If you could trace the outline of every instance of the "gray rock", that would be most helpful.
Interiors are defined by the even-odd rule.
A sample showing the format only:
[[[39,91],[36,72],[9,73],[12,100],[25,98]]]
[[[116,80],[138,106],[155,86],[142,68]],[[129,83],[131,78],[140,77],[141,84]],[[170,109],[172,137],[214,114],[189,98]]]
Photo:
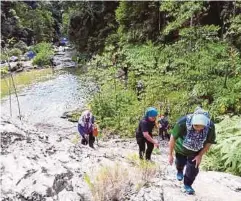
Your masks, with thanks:
[[[67,173],[63,173],[58,175],[56,175],[53,185],[53,189],[56,193],[57,194],[67,187],[68,185],[68,180],[72,179],[73,175],[73,173],[69,171]]]
[[[10,62],[14,62],[18,61],[18,57],[15,56],[11,56],[9,59]]]
[[[105,142],[101,140],[99,142],[100,146],[96,146],[95,150],[80,144],[74,144],[71,140],[74,136],[74,132],[70,137],[66,134],[71,133],[71,130],[61,130],[55,129],[50,125],[40,125],[48,132],[41,131],[32,126],[17,122],[1,121],[2,144],[1,169],[2,174],[1,179],[4,184],[2,187],[2,200],[31,200],[52,201],[81,200],[85,201],[92,200],[91,192],[84,178],[87,173],[90,177],[92,182],[99,167],[107,165],[111,167],[117,163],[121,164],[121,170],[127,168],[130,176],[124,180],[117,186],[113,183],[114,189],[112,198],[121,201],[129,200],[136,201],[222,201],[230,200],[235,201],[240,201],[241,193],[241,178],[226,173],[212,172],[200,172],[193,186],[197,193],[192,196],[187,195],[182,191],[183,183],[175,180],[175,167],[167,165],[166,150],[167,143],[163,143],[161,150],[162,155],[153,155],[153,159],[158,166],[158,170],[145,185],[141,185],[137,188],[141,174],[130,161],[127,160],[128,156],[138,152],[135,140],[109,139]],[[28,144],[26,139],[30,139]],[[61,141],[57,140],[61,137]]]

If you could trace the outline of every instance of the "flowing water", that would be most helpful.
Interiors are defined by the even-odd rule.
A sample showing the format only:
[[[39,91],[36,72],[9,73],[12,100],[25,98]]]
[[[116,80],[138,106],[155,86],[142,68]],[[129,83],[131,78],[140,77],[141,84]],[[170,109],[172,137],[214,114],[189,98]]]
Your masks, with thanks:
[[[88,101],[91,93],[95,87],[94,83],[86,83],[80,78],[79,74],[78,69],[73,67],[74,63],[72,62],[68,51],[64,52],[60,50],[61,51],[57,52],[54,59],[58,61],[57,64],[55,73],[50,77],[44,81],[34,83],[24,88],[18,93],[19,97],[21,115],[24,122],[27,122],[35,126],[40,125],[46,125],[58,127],[64,127],[73,126],[73,124],[64,119],[60,118],[64,112],[74,110],[83,107]],[[4,119],[11,117],[10,104],[9,97],[4,97],[1,101],[1,114]],[[11,97],[12,117],[13,119],[19,117],[18,106],[14,93]],[[66,68],[70,66],[73,68]]]

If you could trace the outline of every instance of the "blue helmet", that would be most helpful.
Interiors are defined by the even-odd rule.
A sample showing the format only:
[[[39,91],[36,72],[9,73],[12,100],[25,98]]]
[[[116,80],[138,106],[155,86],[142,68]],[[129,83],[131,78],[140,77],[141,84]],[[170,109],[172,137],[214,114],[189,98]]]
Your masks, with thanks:
[[[158,113],[157,109],[153,107],[148,107],[150,108],[147,108],[146,112],[145,117],[155,117],[159,114]]]

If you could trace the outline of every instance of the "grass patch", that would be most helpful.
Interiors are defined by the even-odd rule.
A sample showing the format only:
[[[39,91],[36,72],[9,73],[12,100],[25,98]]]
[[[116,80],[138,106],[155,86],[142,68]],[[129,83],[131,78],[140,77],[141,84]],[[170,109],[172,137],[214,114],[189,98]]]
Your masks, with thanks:
[[[128,191],[131,185],[131,178],[129,170],[125,168],[118,164],[113,165],[115,166],[109,166],[101,167],[96,174],[95,178],[91,178],[91,176],[87,174],[85,174],[84,179],[85,181],[88,185],[91,191],[93,198],[93,200],[98,201],[115,200],[119,200],[123,198]]]
[[[80,135],[77,133],[76,132],[74,136],[71,140],[71,142],[76,145],[79,141],[80,139]]]
[[[145,160],[140,160],[138,154],[131,154],[127,156],[128,161],[134,165],[134,166],[137,170],[137,178],[139,178],[139,182],[143,183],[143,185],[149,182],[156,174],[158,169],[158,165],[156,163]]]
[[[14,81],[18,91],[26,86],[27,86],[36,82],[42,81],[46,80],[50,78],[52,74],[52,70],[50,69],[42,69],[40,70],[35,70],[27,72],[23,72],[19,73],[14,76]],[[3,78],[5,79],[1,79],[1,98],[6,97],[4,96],[8,95],[9,85],[9,79],[11,78]],[[11,83],[11,93],[14,93],[14,90]]]
[[[85,174],[84,179],[88,185],[93,196],[93,200],[97,201],[116,200],[125,200],[125,196],[132,192],[138,192],[141,188],[149,183],[156,175],[158,171],[158,165],[154,163],[144,160],[139,160],[138,154],[132,154],[127,156],[128,162],[132,164],[132,166],[128,165],[128,166],[123,163],[121,164],[116,163],[115,165],[109,166],[105,166],[101,167],[94,173],[89,174]]]

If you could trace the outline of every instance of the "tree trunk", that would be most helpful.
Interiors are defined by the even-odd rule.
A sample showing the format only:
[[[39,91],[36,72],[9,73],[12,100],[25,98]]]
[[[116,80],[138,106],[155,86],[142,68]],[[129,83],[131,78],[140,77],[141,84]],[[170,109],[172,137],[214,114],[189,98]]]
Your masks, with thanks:
[[[9,70],[11,79],[12,81],[13,86],[15,94],[17,101],[18,106],[19,118],[21,121],[21,116],[20,105],[17,92],[13,77],[11,71],[11,66],[9,62],[9,56],[7,52],[5,50],[8,59],[7,60]],[[11,88],[11,85],[10,86]]]
[[[225,73],[225,77],[224,84],[224,88],[227,88],[227,84],[228,72],[228,65],[227,65]]]
[[[6,85],[8,88],[9,102],[9,111],[10,109],[9,113],[10,111],[10,115],[12,118],[12,109],[11,94],[11,87],[10,89],[11,85],[11,81],[9,78],[8,82],[4,77],[5,83],[6,81]]]

